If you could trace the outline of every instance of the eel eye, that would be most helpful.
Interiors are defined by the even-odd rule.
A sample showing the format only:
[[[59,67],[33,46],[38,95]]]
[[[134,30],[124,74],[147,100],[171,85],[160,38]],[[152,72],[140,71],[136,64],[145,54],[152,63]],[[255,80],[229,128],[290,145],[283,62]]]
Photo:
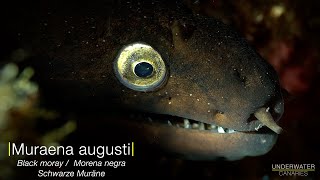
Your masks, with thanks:
[[[142,43],[134,43],[128,45],[121,49],[114,63],[114,68],[116,76],[122,84],[131,89],[138,91],[152,91],[158,88],[163,85],[167,78],[167,71],[165,63],[159,53],[149,45]]]

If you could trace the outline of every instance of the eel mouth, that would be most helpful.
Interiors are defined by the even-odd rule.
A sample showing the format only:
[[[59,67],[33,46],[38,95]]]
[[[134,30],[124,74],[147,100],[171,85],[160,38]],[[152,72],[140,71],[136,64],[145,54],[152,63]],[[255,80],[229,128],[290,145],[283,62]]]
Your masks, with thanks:
[[[213,160],[220,158],[233,161],[234,160],[238,160],[248,156],[258,156],[263,155],[270,151],[276,142],[278,135],[266,125],[254,131],[238,131],[233,129],[227,128],[213,124],[206,123],[191,119],[176,116],[141,112],[133,112],[129,114],[130,129],[140,134],[142,139],[146,140],[150,144],[158,146],[170,154],[184,159],[195,160]],[[266,111],[260,108],[257,116],[264,115]]]
[[[216,133],[233,133],[237,132],[237,131],[213,124],[210,124],[191,119],[189,119],[182,117],[169,115],[150,113],[134,113],[136,114],[131,113],[130,115],[130,119],[134,119],[140,122],[145,123],[152,125],[158,126],[160,125],[165,126],[169,128],[180,128],[188,130],[196,130],[209,132]]]
[[[166,125],[167,127],[171,127],[182,128],[188,130],[194,130],[205,131],[213,133],[219,133],[224,134],[240,132],[245,133],[264,133],[272,131],[277,134],[279,134],[282,132],[282,128],[279,126],[277,124],[274,120],[275,115],[269,110],[271,108],[260,108],[252,114],[250,118],[260,122],[259,126],[258,126],[252,131],[239,131],[234,129],[228,128],[212,123],[207,123],[200,121],[177,116],[163,114],[147,113],[147,112],[135,114],[133,113],[130,114],[130,119],[135,119],[141,122],[148,123],[154,125]]]

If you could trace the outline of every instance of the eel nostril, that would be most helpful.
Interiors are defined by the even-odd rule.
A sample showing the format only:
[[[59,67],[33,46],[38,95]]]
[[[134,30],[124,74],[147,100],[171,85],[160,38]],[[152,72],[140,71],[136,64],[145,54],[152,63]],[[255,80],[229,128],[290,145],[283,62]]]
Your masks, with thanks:
[[[267,127],[279,135],[282,131],[282,129],[277,123],[283,114],[284,106],[282,99],[271,99],[270,101],[263,106],[256,110],[255,111],[254,113],[250,114],[249,118],[247,119],[247,123],[251,124],[251,126],[254,126],[256,131],[258,131],[261,127],[265,126]]]
[[[273,118],[273,117],[269,111],[271,109],[269,108],[261,107],[263,108],[259,108],[254,114],[257,119],[264,125],[266,126],[273,131],[278,134],[280,134],[281,133],[283,129],[278,125],[277,124]]]

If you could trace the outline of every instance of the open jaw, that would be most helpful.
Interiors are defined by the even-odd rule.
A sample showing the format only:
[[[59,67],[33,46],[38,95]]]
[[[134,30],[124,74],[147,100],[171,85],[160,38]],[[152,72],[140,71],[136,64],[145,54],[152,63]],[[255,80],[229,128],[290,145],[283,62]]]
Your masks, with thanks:
[[[232,133],[236,132],[235,130],[226,128],[213,124],[209,124],[195,120],[185,118],[176,116],[166,115],[160,114],[146,113],[143,113],[139,114],[131,114],[130,117],[132,119],[142,120],[145,123],[158,126],[167,126],[167,128],[182,128],[187,130],[191,130],[206,131],[213,133]]]
[[[265,154],[271,150],[277,139],[277,134],[265,126],[254,131],[250,131],[244,132],[226,128],[213,124],[209,124],[198,121],[170,115],[163,115],[148,113],[139,113],[137,114],[131,114],[129,119],[140,120],[133,123],[138,124],[138,131],[142,133],[143,139],[147,140],[150,143],[159,146],[170,153],[187,159],[196,160],[210,160],[220,158],[224,158],[228,160],[237,160],[249,156],[259,156]]]

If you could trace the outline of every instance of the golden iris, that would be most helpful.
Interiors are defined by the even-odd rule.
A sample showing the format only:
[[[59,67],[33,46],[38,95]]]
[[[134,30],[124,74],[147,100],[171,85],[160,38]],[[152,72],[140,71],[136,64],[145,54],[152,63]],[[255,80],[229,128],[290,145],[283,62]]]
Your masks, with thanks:
[[[165,63],[159,53],[149,45],[141,42],[137,42],[126,46],[121,49],[114,63],[114,68],[116,76],[122,84],[131,89],[138,91],[152,91],[160,87],[164,84],[167,76],[167,71]]]

